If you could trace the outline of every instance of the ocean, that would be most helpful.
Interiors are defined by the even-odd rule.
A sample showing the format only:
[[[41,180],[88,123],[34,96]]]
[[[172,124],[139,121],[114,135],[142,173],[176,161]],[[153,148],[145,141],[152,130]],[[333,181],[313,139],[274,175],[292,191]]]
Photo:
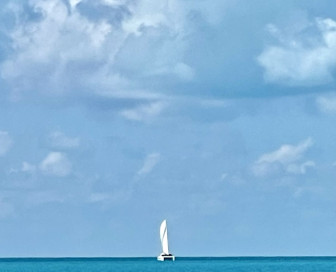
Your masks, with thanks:
[[[160,262],[153,258],[4,258],[0,259],[0,272],[139,272],[234,272],[330,272],[336,271],[336,257],[236,257],[214,258],[209,257],[199,258],[187,258],[177,257],[175,262]]]

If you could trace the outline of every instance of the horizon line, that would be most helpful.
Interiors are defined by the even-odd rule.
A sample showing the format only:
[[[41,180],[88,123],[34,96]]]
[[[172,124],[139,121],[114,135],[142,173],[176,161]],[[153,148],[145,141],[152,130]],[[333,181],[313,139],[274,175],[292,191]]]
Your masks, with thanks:
[[[11,256],[9,257],[0,257],[0,260],[9,259],[131,259],[148,258],[146,259],[156,258],[156,256],[56,256],[19,256]],[[335,257],[336,259],[336,255],[244,255],[238,256],[240,255],[230,256],[177,256],[175,255],[176,258],[312,258],[331,257]]]

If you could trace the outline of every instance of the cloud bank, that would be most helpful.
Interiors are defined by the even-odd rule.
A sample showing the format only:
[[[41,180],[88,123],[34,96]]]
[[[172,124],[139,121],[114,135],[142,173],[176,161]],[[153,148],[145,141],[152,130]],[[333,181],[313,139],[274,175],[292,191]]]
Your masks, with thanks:
[[[183,61],[185,26],[178,1],[163,1],[154,5],[149,1],[144,0],[138,1],[71,1],[67,5],[65,1],[53,0],[34,0],[27,3],[25,11],[19,3],[12,3],[6,6],[6,11],[17,19],[14,28],[7,34],[11,41],[11,52],[1,66],[1,77],[12,86],[17,97],[23,96],[24,91],[37,92],[49,95],[62,95],[74,92],[78,94],[87,92],[97,95],[105,95],[112,97],[138,98],[142,80],[156,76],[169,76],[184,80],[193,80],[193,69]],[[26,13],[38,19],[32,20],[26,20]],[[102,15],[98,18],[94,18],[96,13]]]

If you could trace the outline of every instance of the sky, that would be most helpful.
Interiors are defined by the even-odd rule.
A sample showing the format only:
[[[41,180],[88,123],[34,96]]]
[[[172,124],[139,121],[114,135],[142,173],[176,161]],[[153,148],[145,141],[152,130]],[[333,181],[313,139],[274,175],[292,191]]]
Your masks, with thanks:
[[[0,4],[0,257],[43,256],[156,256],[160,254],[159,226],[163,219],[167,219],[170,251],[177,256],[249,256],[336,255],[336,67],[336,2],[332,0],[307,1],[301,0],[244,1],[238,0],[3,0]]]

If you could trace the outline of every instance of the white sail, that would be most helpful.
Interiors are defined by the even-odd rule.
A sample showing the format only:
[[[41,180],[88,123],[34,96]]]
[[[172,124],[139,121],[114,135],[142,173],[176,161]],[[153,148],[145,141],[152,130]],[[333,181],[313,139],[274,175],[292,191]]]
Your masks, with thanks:
[[[162,252],[165,254],[169,254],[168,243],[168,242],[167,225],[166,220],[163,220],[160,227],[160,236],[162,248]]]

